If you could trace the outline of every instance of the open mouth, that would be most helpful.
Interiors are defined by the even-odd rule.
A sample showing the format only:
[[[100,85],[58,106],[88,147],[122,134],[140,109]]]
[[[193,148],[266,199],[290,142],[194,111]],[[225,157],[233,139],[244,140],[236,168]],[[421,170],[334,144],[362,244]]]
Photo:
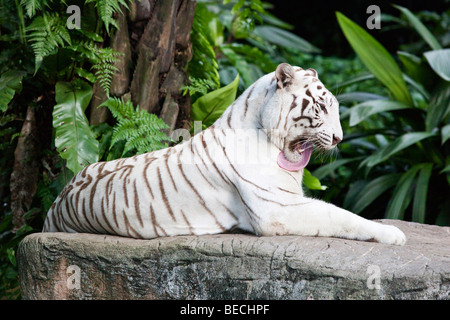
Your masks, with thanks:
[[[292,143],[289,147],[290,151],[297,152],[299,156],[299,160],[295,162],[289,161],[285,156],[284,152],[282,150],[278,156],[277,162],[280,167],[288,171],[298,171],[304,169],[309,162],[312,152],[313,146],[311,142],[303,141],[297,141]]]

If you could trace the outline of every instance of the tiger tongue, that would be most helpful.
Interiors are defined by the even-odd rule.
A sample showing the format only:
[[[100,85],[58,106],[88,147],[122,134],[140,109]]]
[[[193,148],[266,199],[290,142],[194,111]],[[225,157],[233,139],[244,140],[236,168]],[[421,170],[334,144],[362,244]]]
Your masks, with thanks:
[[[304,151],[300,153],[300,160],[297,162],[292,162],[287,159],[286,158],[282,150],[278,156],[277,162],[280,167],[288,171],[297,171],[301,170],[306,167],[310,159],[310,158],[312,151],[312,147],[310,143],[306,143],[301,146],[301,148],[305,150]]]

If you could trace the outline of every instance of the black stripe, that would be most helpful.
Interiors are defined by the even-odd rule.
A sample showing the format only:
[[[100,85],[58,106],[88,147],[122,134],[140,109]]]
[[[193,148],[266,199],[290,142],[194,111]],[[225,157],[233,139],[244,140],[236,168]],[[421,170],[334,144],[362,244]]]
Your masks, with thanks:
[[[169,202],[165,193],[164,185],[161,177],[161,173],[159,167],[157,169],[157,176],[159,181],[159,185],[161,193],[162,199],[173,221],[176,222],[176,219],[171,207],[170,206]]]
[[[187,183],[189,186],[194,192],[198,198],[200,203],[204,208],[214,219],[217,225],[218,226],[224,231],[227,229],[221,224],[220,223],[214,213],[207,207],[205,202],[201,195],[200,195],[198,191],[192,184],[186,176],[185,174],[181,163],[178,163],[178,167],[184,179]]]
[[[116,205],[115,207],[116,199],[116,194],[114,191],[113,196],[112,209],[113,219],[117,228],[119,228],[118,219],[117,221]]]
[[[103,197],[100,205],[102,217],[105,222],[106,222],[107,226],[109,229],[109,233],[111,234],[115,234],[115,232],[113,228],[109,222],[106,215],[104,208],[104,199]],[[107,199],[107,196],[106,197]]]
[[[141,227],[143,228],[144,227],[143,222],[141,215],[140,208],[139,198],[136,185],[136,179],[135,179],[133,184],[134,188],[134,204],[137,217]]]
[[[234,172],[238,175],[239,178],[248,183],[256,187],[257,188],[267,192],[271,192],[270,190],[263,188],[249,180],[245,179],[236,169],[233,165],[228,156],[226,152],[226,148],[222,145],[220,141],[216,139],[217,143],[221,146],[225,156]],[[213,134],[214,136],[214,133]]]
[[[189,228],[189,231],[191,235],[195,235],[194,231],[193,233],[193,228],[189,221],[187,219],[183,211],[183,210],[180,209],[181,214],[183,218],[187,224]]]
[[[169,156],[167,154],[165,155],[164,156],[164,161],[166,169],[169,175],[171,181],[174,187],[176,193],[177,192],[178,192],[175,182],[172,175],[168,164],[168,160]]]
[[[244,113],[244,117],[246,117],[246,115],[248,108],[248,100],[250,97],[256,85],[255,83],[250,90],[245,100],[244,105],[245,106]]]
[[[146,164],[144,168],[143,174],[143,178],[147,187],[148,191],[149,191],[152,198],[153,199],[154,197],[153,192],[152,192],[150,184],[147,178],[147,171],[150,165],[155,159],[154,157],[150,162],[146,163]]]
[[[153,226],[155,234],[159,237],[160,236],[157,230],[158,228],[162,231],[164,236],[168,236],[168,235],[162,227],[157,223],[155,213],[151,204],[150,205],[150,213],[151,219]]]
[[[216,171],[225,182],[227,182],[224,177],[222,173],[217,167],[210,154],[207,148],[206,143],[203,138],[203,134],[202,135],[201,137],[202,141],[202,145],[204,149],[205,150],[208,157],[211,162],[211,163]],[[207,131],[203,131],[203,133],[206,132]]]

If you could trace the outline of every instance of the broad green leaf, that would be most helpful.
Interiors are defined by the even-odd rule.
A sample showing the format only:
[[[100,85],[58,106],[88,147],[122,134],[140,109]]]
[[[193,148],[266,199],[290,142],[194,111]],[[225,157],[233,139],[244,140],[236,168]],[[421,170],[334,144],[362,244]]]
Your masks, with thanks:
[[[448,165],[447,165],[444,169],[439,172],[442,173],[450,172],[450,164]]]
[[[209,31],[210,31],[209,35],[214,46],[217,47],[221,46],[223,44],[224,40],[223,30],[223,26],[219,18],[217,17],[213,17],[208,23]]]
[[[423,164],[418,164],[409,169],[406,173],[403,174],[394,190],[390,201],[389,201],[385,217],[388,219],[403,219],[404,212],[411,200],[411,196],[410,191],[413,185],[414,179],[418,171],[422,168]]]
[[[429,181],[432,171],[433,163],[425,163],[421,169],[417,180],[413,204],[412,221],[421,223],[425,223],[426,205],[427,197]]]
[[[402,51],[397,51],[397,55],[401,62],[404,68],[406,74],[418,83],[419,83],[423,86],[427,86],[433,79],[433,75],[427,63],[421,58],[410,53]]]
[[[407,83],[421,94],[427,101],[430,99],[430,95],[428,91],[423,87],[423,85],[417,82],[404,73],[403,76],[403,77],[406,83]]]
[[[195,121],[202,121],[202,125],[208,127],[214,123],[222,114],[226,109],[226,108],[234,102],[239,82],[239,75],[237,75],[233,82],[224,87],[211,92],[201,97],[192,105],[191,112],[191,118]]]
[[[220,49],[223,54],[227,57],[231,64],[235,67],[244,83],[245,87],[246,88],[250,86],[262,76],[266,73],[270,73],[276,69],[276,65],[269,59],[257,48],[248,45],[236,44],[230,45],[222,45]]]
[[[361,160],[361,156],[356,158],[344,159],[340,159],[332,162],[328,164],[324,165],[317,169],[312,173],[316,178],[320,180],[329,175],[337,169],[342,166],[350,162],[357,161]]]
[[[261,16],[263,21],[267,24],[282,28],[283,29],[292,30],[296,27],[283,21],[268,12],[264,12],[266,13]]]
[[[389,174],[377,178],[371,181],[362,188],[357,197],[355,202],[351,206],[349,210],[357,214],[361,213],[361,212],[383,193],[394,186],[398,181],[400,174]]]
[[[346,93],[340,94],[337,97],[339,103],[358,102],[364,102],[374,100],[387,100],[387,97],[367,92],[350,92]]]
[[[13,99],[14,95],[22,90],[22,81],[23,77],[26,73],[22,71],[9,70],[3,73],[0,78],[0,111],[2,112],[6,111],[11,100]]]
[[[436,39],[420,20],[408,9],[397,5],[393,5],[394,7],[398,9],[406,16],[408,20],[427,44],[434,50],[442,49],[439,43]]]
[[[250,65],[246,60],[244,56],[238,54],[233,50],[226,46],[221,47],[221,51],[227,58],[230,62],[236,69],[241,77],[242,81],[244,82],[244,86],[247,88],[259,78],[257,74],[253,74]]]
[[[407,109],[412,107],[401,102],[386,100],[370,100],[372,101],[367,101],[354,106],[350,110],[350,126],[354,126],[364,120],[370,116],[381,112],[397,110],[402,109]]]
[[[369,157],[361,163],[361,167],[365,166],[372,167],[386,160],[393,155],[398,152],[420,141],[428,138],[435,135],[435,133],[429,132],[413,132],[411,133],[407,133],[401,136],[395,140],[391,143],[386,145],[381,148],[375,153]]]
[[[92,87],[82,80],[70,83],[66,82],[57,82],[55,87],[56,99],[56,104],[53,111],[53,126],[55,129],[55,144],[61,157],[67,161],[66,166],[75,174],[85,166],[98,161],[98,142],[90,128],[88,121],[85,115],[85,111],[92,97]]]
[[[361,74],[356,76],[356,77],[350,79],[336,84],[336,85],[330,87],[329,90],[332,91],[342,90],[345,87],[354,84],[354,83],[363,82],[363,81],[375,79],[375,77],[374,75],[369,73],[364,73],[366,74]]]
[[[376,40],[362,28],[342,14],[338,12],[336,14],[340,26],[345,36],[360,59],[373,75],[392,93],[396,100],[409,105],[413,105],[412,99],[404,81],[401,70],[387,50]]]
[[[448,125],[443,126],[441,130],[442,142],[443,145],[450,137],[450,124],[446,124]]]
[[[444,49],[440,50],[437,50],[425,52],[424,55],[432,69],[436,72],[436,74],[446,81],[450,81],[450,49]]]
[[[249,62],[253,64],[258,66],[264,73],[269,73],[275,70],[277,66],[273,61],[269,58],[259,49],[253,46],[242,44],[235,43],[231,44],[223,45],[221,49],[226,48],[230,49],[243,57]]]
[[[308,188],[314,190],[325,190],[328,188],[325,186],[323,186],[318,178],[313,176],[310,172],[310,171],[305,168],[304,170],[303,168],[303,184]]]
[[[320,49],[317,48],[307,41],[296,35],[288,31],[274,26],[269,26],[265,25],[263,26],[256,26],[253,33],[257,36],[262,38],[270,43],[280,46],[295,49],[307,53],[319,53]]]
[[[427,115],[425,121],[427,131],[430,131],[439,126],[441,122],[450,112],[450,82],[441,81],[436,87],[431,96],[429,103],[429,107],[427,111]]]

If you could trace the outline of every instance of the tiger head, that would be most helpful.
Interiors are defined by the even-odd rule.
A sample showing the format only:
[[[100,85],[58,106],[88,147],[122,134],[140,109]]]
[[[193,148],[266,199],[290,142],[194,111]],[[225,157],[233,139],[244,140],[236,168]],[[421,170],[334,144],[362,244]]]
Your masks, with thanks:
[[[264,124],[264,128],[276,131],[278,138],[278,145],[282,151],[278,162],[281,167],[285,166],[303,169],[309,161],[313,146],[322,150],[331,150],[342,140],[343,134],[339,118],[339,104],[337,100],[318,78],[317,72],[313,69],[304,70],[282,62],[277,68],[273,80],[277,80],[275,92],[263,111],[269,114],[262,119],[271,119]]]

